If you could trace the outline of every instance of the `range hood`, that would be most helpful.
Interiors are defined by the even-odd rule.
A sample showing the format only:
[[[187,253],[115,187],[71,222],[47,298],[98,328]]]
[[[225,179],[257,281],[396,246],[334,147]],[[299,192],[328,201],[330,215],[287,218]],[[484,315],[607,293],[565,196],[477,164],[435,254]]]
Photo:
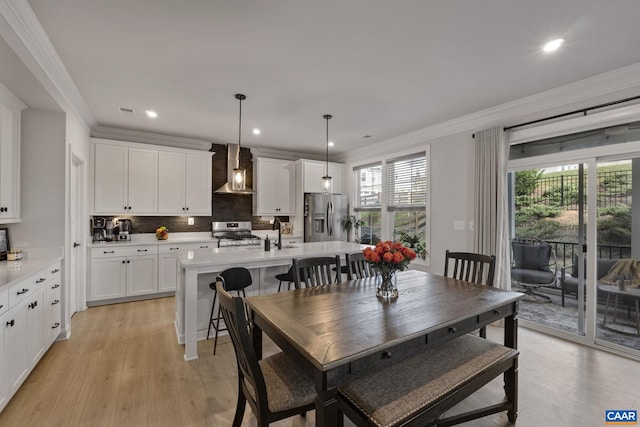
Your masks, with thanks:
[[[240,144],[228,144],[227,149],[227,182],[223,185],[214,191],[214,193],[233,194],[237,194],[250,195],[254,193],[250,187],[246,186],[244,190],[240,191],[238,190],[234,190],[232,186],[233,174],[234,168],[238,168],[239,164]]]

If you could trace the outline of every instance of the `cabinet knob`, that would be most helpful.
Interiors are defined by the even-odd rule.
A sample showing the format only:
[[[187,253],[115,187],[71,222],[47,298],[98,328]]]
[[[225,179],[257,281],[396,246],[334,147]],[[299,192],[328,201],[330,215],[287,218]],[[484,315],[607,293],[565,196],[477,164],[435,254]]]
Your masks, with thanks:
[[[187,206],[186,208],[187,212],[189,209]]]
[[[36,284],[38,284],[43,282],[47,279],[43,278],[38,278],[40,279],[36,280]]]
[[[13,327],[15,324],[14,319],[11,320],[6,322],[6,326],[8,326]]]
[[[130,262],[130,260],[127,260],[126,263],[129,264]]]
[[[179,250],[179,248],[177,247],[173,247],[169,248],[169,250]]]
[[[59,327],[60,325],[59,321],[58,323],[57,321],[52,327],[52,329],[55,329]]]
[[[453,333],[457,332],[457,328],[455,327],[449,327],[448,330],[449,333]]]
[[[60,301],[61,300],[56,300],[58,299],[54,300],[51,304],[52,305],[57,305]]]
[[[23,288],[22,290],[17,291],[17,295],[20,295],[28,292],[30,290],[28,289]]]
[[[391,352],[389,351],[384,351],[382,354],[382,358],[385,359],[391,359]]]
[[[111,254],[115,253],[115,251],[103,251],[104,254]]]
[[[52,286],[51,289],[56,289],[60,287],[60,284],[56,284]]]
[[[127,262],[124,260],[122,260],[122,263],[124,264]]]
[[[52,270],[51,274],[52,273],[55,274],[56,273],[60,271],[60,270],[56,268],[57,269]]]
[[[1,310],[4,306],[5,305],[0,304],[0,308]]]
[[[201,249],[205,249],[209,247],[210,246],[206,245],[204,246],[200,246]]]
[[[139,249],[136,251],[141,252],[146,252],[149,250],[147,249]]]
[[[131,210],[132,209],[131,206],[128,206],[128,210]]]

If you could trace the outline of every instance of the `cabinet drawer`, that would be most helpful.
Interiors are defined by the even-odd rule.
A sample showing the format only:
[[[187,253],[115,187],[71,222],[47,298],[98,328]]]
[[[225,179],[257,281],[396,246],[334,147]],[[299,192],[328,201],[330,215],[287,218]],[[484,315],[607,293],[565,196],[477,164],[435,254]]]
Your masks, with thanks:
[[[478,327],[478,320],[477,315],[476,317],[465,319],[461,321],[451,325],[449,327],[429,333],[427,337],[427,342],[431,344],[437,342],[455,338],[462,335],[467,333]]]
[[[186,249],[188,245],[182,244],[171,244],[167,245],[159,245],[158,248],[158,252],[160,255],[169,254],[177,254]]]
[[[9,289],[6,287],[2,288],[4,289],[0,289],[0,315],[1,315],[7,311],[8,311],[9,304],[9,300],[8,295]]]
[[[95,248],[91,249],[91,255],[92,259],[110,257],[121,257],[143,255],[153,255],[158,253],[158,245],[143,245],[145,246],[115,247]]]
[[[9,307],[12,308],[31,295],[47,280],[44,270],[42,273],[32,276],[28,279],[22,280],[9,287]]]

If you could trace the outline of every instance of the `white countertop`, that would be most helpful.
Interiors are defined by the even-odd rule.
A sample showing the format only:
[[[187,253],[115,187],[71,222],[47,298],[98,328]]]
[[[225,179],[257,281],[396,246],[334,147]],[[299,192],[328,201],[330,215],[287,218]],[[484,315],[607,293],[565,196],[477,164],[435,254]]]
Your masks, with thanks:
[[[199,232],[171,233],[170,231],[168,240],[158,240],[155,235],[155,233],[148,233],[132,234],[130,241],[96,242],[89,242],[86,246],[91,248],[100,247],[132,246],[133,245],[168,245],[175,244],[198,243],[212,243],[215,241],[210,232]]]
[[[343,254],[361,251],[368,246],[347,242],[332,241],[328,242],[297,243],[292,245],[285,245],[281,251],[273,248],[269,251],[264,251],[264,247],[238,247],[216,248],[206,251],[182,255],[179,259],[183,267],[188,268],[197,267],[234,266],[259,267],[289,264],[293,258],[323,256],[330,254]]]
[[[18,280],[22,279],[41,270],[51,264],[62,259],[61,257],[48,257],[50,258],[27,259],[16,261],[0,261],[0,288],[7,286]]]

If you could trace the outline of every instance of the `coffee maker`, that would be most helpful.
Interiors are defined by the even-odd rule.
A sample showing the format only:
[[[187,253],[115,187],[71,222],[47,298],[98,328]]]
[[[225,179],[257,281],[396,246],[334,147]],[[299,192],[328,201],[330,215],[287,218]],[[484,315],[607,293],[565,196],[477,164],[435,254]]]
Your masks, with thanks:
[[[106,240],[106,233],[105,228],[106,222],[104,217],[94,217],[92,220],[92,230],[93,242],[100,242]]]
[[[118,225],[114,228],[114,232],[118,241],[130,241],[131,239],[130,231],[131,231],[131,219],[118,219]]]

